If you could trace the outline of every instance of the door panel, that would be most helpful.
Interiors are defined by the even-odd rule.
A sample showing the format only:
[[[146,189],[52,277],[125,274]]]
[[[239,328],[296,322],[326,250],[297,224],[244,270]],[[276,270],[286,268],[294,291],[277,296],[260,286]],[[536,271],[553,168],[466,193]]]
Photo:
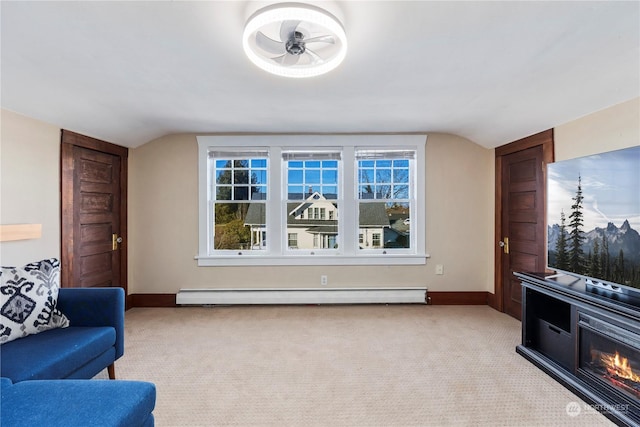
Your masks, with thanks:
[[[126,247],[124,243],[114,246],[113,241],[114,234],[125,238],[126,234],[126,172],[126,149],[63,130],[61,155],[62,161],[62,272],[61,277],[63,286],[70,287],[126,287]]]
[[[119,262],[119,254],[117,249],[113,250],[112,235],[119,233],[120,217],[120,210],[118,193],[120,189],[120,160],[118,156],[99,152],[81,147],[74,147],[74,159],[76,166],[79,170],[77,185],[74,190],[79,201],[79,206],[74,207],[74,216],[79,219],[81,232],[76,254],[79,258],[80,263],[77,274],[78,281],[84,286],[116,287],[120,285]]]
[[[553,131],[546,131],[496,149],[496,241],[508,241],[508,251],[496,248],[496,308],[518,319],[521,319],[522,301],[520,282],[513,276],[514,271],[533,272],[543,272],[546,266],[546,247],[545,188],[546,184],[545,163],[553,161]]]
[[[521,318],[521,286],[518,280],[513,275],[513,271],[528,271],[537,272],[543,270],[544,266],[540,264],[540,253],[536,236],[544,235],[544,221],[538,223],[538,208],[544,205],[544,192],[539,190],[544,186],[542,168],[542,148],[538,146],[505,156],[503,160],[504,193],[503,206],[503,211],[508,213],[503,222],[503,227],[509,240],[509,254],[505,254],[503,265],[503,280],[507,287],[504,300],[505,312],[517,318]],[[534,240],[522,238],[521,230],[527,228],[534,229]]]

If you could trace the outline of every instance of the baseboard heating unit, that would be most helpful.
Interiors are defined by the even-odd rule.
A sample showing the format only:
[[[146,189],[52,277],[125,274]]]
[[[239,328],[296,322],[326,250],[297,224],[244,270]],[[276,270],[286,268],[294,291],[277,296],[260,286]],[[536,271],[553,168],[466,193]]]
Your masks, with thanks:
[[[330,289],[307,288],[303,289],[270,289],[181,289],[176,296],[176,305],[212,305],[291,304],[396,304],[413,303],[426,304],[427,298],[427,288],[352,288]]]

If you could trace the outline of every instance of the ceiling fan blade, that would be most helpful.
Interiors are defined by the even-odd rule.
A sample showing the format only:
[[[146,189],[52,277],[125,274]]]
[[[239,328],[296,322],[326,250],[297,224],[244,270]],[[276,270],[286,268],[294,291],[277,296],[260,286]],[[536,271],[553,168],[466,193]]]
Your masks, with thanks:
[[[282,22],[280,30],[280,37],[281,41],[286,42],[291,38],[293,33],[296,29],[300,22],[299,20],[288,20]]]
[[[294,65],[299,61],[300,57],[299,55],[293,55],[286,53],[283,55],[279,56],[271,58],[271,59],[280,64],[286,66],[290,66]]]
[[[324,61],[321,57],[311,50],[307,48],[306,47],[305,53],[309,55],[310,56],[312,60],[312,64],[314,64],[323,63]]]
[[[256,42],[257,46],[266,51],[271,53],[278,54],[282,54],[285,50],[285,43],[283,42],[277,41],[270,38],[260,31],[256,32]]]
[[[305,44],[313,43],[318,42],[322,42],[326,43],[335,44],[335,38],[331,35],[324,35],[326,36],[321,36],[315,37],[308,39],[304,39]]]
[[[297,64],[300,58],[300,56],[298,55],[286,54],[283,59],[281,63],[283,65],[287,66],[291,66]]]

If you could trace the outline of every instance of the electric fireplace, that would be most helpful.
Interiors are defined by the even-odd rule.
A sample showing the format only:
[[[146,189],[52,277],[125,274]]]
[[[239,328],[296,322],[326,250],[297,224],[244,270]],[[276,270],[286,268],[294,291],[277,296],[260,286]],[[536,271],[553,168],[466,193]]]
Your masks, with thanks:
[[[606,397],[606,404],[615,406],[618,411],[626,412],[629,417],[640,420],[640,331],[634,329],[634,325],[614,322],[606,317],[585,313],[578,311],[578,328],[579,356],[577,374],[583,381],[602,395]]]
[[[551,275],[543,273],[515,273],[522,281],[523,293],[522,344],[517,346],[516,351],[572,391],[605,416],[620,426],[640,427],[640,291],[621,293],[598,289],[594,290],[585,279],[566,275]]]

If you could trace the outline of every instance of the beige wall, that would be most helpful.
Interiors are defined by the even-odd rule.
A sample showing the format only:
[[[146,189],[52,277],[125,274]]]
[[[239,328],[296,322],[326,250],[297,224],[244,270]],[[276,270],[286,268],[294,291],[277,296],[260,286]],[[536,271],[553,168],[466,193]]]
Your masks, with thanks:
[[[328,274],[330,286],[426,286],[433,291],[493,291],[493,209],[494,179],[493,152],[456,136],[432,133],[427,141],[427,251],[432,257],[425,266],[342,267],[197,267],[194,258],[197,252],[197,147],[195,135],[174,135],[161,138],[130,151],[129,228],[130,232],[129,293],[174,293],[181,288],[276,286],[317,287],[320,274]],[[0,243],[0,260],[3,265],[19,264],[60,254],[59,215],[59,151],[60,129],[55,126],[2,110],[0,149],[0,220],[2,224],[19,223],[43,223],[42,239]],[[636,145],[640,142],[640,98],[633,100],[559,126],[555,130],[556,159],[561,160]],[[434,274],[435,264],[444,264],[444,276]]]
[[[197,146],[195,135],[172,135],[150,142],[130,152],[129,228],[130,234],[129,293],[175,293],[181,288],[318,287],[321,273],[329,276],[329,287],[349,287],[426,286],[431,290],[472,291],[493,289],[493,254],[491,243],[493,232],[493,152],[460,137],[432,133],[428,138],[426,153],[427,197],[427,252],[433,257],[423,266],[347,266],[253,267],[197,267],[194,257],[198,249]],[[444,276],[435,276],[435,264],[444,264]]]
[[[42,224],[42,237],[38,239],[0,243],[0,261],[3,266],[17,266],[41,259],[60,256],[59,154],[60,150],[60,128],[4,110],[0,110],[1,127],[0,140],[0,223],[5,224],[33,223]]]
[[[557,126],[554,130],[555,150],[555,160],[557,161],[584,156],[640,145],[640,97],[589,115],[574,121]]]

